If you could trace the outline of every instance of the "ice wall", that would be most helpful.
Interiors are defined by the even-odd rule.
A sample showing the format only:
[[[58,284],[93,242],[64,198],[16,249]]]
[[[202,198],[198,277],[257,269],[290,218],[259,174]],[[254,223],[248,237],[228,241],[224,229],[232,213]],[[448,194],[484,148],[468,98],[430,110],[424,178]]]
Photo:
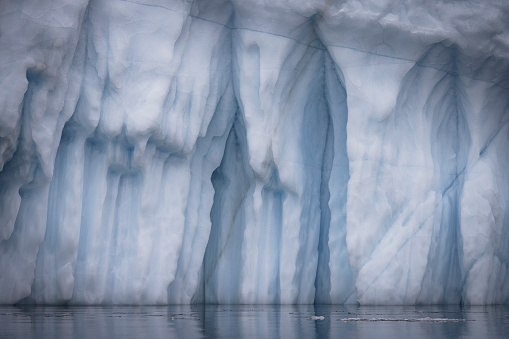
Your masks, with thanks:
[[[93,304],[239,303],[484,304],[509,302],[509,28],[509,6],[500,1],[434,3],[382,1],[373,2],[202,0],[79,0],[25,1],[5,0],[0,7],[0,303]]]

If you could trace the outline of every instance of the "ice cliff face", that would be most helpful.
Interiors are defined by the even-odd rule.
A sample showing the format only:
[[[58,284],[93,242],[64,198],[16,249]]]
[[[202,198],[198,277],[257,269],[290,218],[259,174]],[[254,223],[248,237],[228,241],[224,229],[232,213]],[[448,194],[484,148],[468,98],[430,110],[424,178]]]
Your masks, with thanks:
[[[138,0],[74,0],[32,1],[4,0],[0,4],[0,303],[149,304],[205,302],[222,303],[316,303],[406,304],[453,303],[476,304],[509,303],[509,6],[502,1],[476,2],[460,1],[440,2],[352,1]]]

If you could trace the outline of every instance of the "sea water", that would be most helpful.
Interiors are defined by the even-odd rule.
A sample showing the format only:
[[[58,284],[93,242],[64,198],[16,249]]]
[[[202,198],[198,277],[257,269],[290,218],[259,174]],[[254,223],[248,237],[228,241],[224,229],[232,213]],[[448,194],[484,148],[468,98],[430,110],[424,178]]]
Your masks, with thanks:
[[[206,338],[435,338],[509,338],[509,306],[354,306],[332,305],[184,305],[156,306],[106,306],[96,307],[74,306],[24,306],[0,306],[0,338]]]

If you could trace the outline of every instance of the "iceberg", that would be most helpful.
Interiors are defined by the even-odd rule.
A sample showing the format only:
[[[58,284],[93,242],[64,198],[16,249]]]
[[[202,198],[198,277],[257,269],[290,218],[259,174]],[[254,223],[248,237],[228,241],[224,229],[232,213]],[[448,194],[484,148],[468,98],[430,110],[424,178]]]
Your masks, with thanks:
[[[4,0],[0,6],[0,304],[178,304],[201,303],[238,304],[505,304],[509,302],[509,37],[509,6],[498,0],[425,3],[421,1],[231,0],[59,0],[37,1]]]

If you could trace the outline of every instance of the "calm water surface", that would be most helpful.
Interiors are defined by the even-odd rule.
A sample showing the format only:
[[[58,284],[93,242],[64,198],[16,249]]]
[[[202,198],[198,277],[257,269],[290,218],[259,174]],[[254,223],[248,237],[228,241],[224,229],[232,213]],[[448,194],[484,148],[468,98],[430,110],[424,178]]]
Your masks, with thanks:
[[[395,306],[391,307],[306,305],[302,306],[239,305],[194,305],[189,306],[119,307],[54,307],[0,306],[0,338],[7,338],[272,338],[509,338],[509,306],[461,307],[457,306],[409,307]]]

